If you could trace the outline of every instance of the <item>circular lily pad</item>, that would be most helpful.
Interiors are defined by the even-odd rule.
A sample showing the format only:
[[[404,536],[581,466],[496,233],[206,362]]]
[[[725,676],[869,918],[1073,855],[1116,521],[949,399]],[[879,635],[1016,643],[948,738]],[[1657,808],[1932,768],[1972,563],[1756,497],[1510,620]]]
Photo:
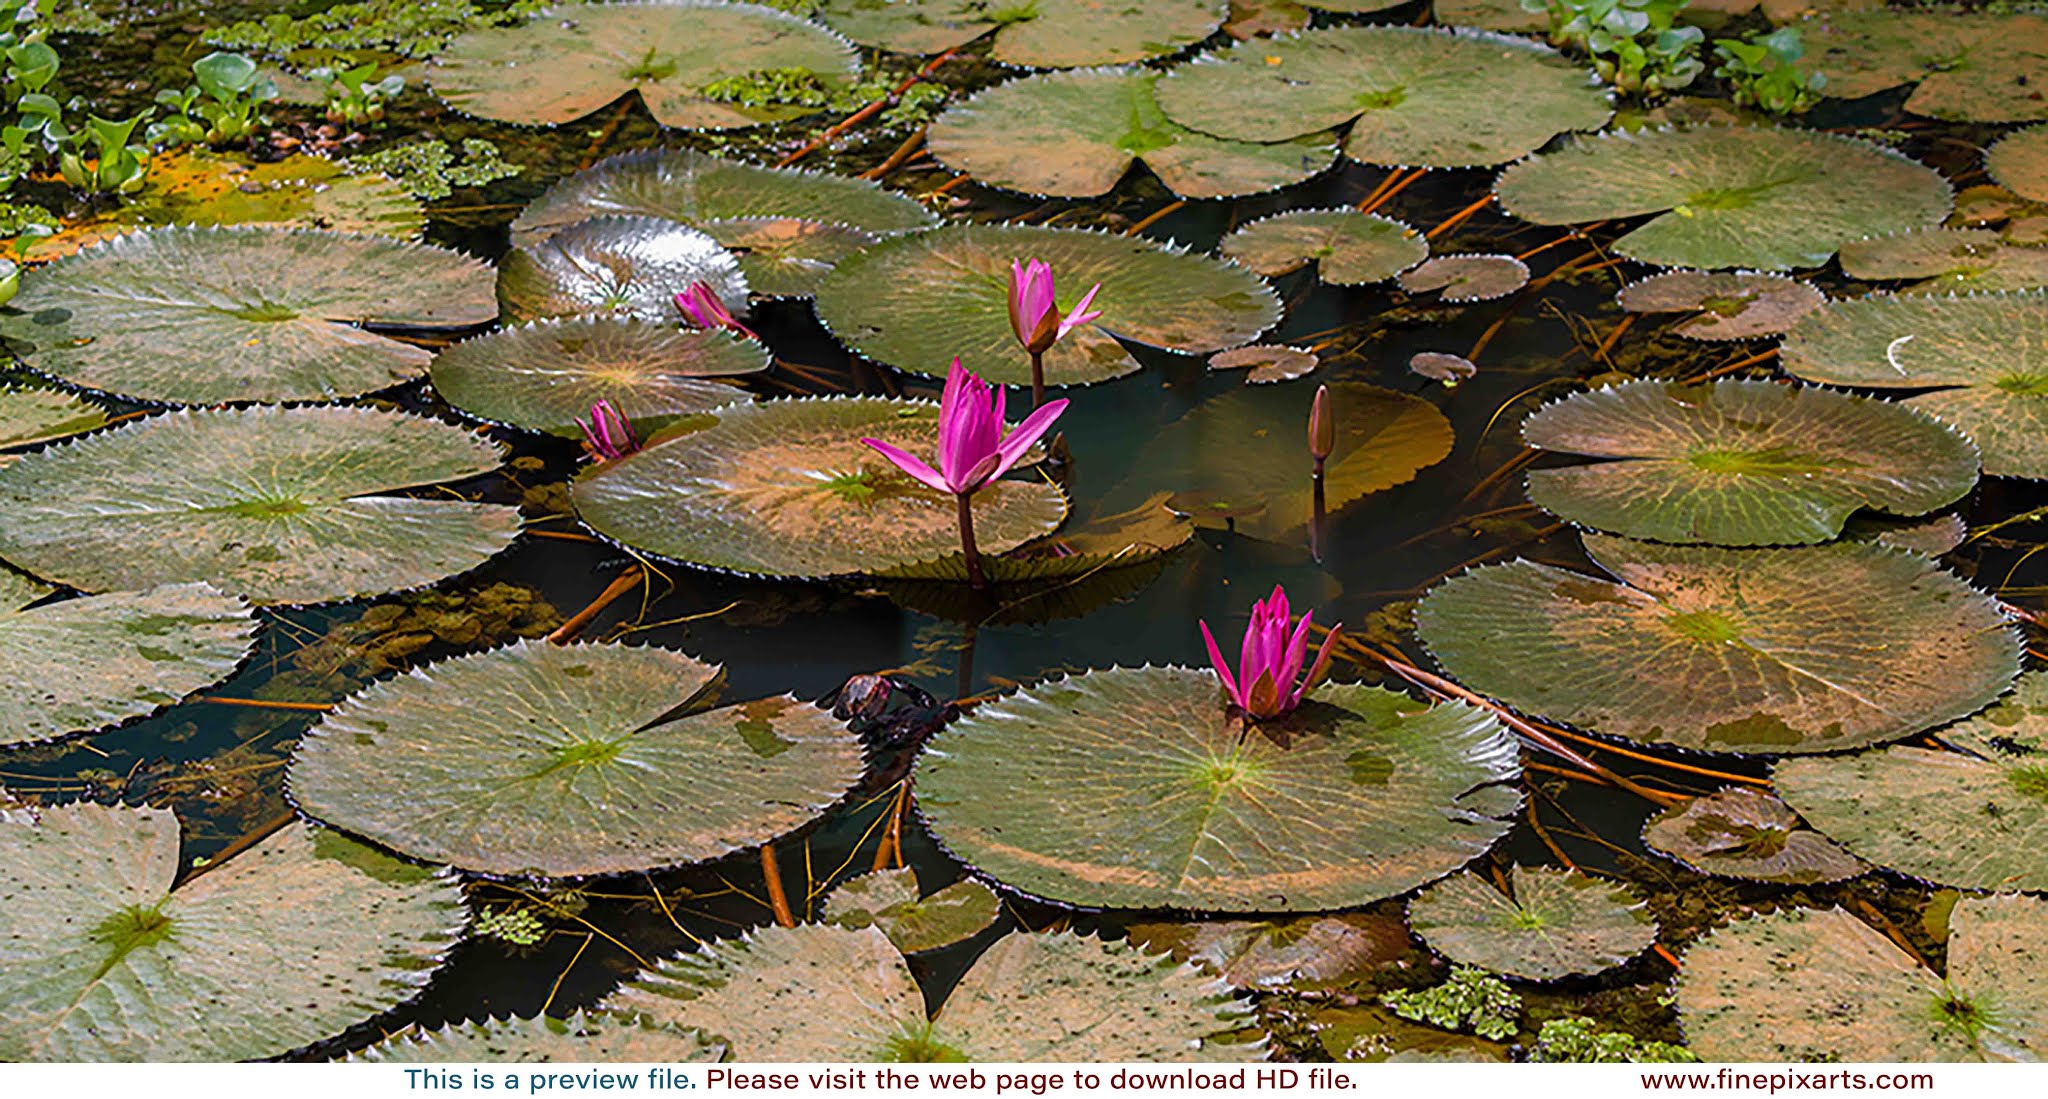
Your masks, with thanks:
[[[1844,274],[1863,280],[1919,280],[1906,290],[1913,293],[1987,291],[2026,289],[2048,285],[2048,248],[2008,243],[1995,230],[1931,228],[1854,241],[1841,246],[1840,261]]]
[[[1034,68],[1070,68],[1121,63],[1174,53],[1205,40],[1227,17],[1228,0],[1146,0],[1142,3],[1106,3],[1101,0],[1037,0],[1004,8],[978,0],[823,0],[819,14],[826,23],[858,44],[902,53],[931,54],[952,49],[997,30],[992,56],[1006,65]]]
[[[1630,740],[1733,753],[1790,754],[1836,751],[1896,740],[1975,711],[2003,693],[2018,671],[2018,639],[1993,601],[1921,556],[1867,544],[1844,543],[1790,550],[1668,546],[1588,535],[1586,550],[1619,584],[1528,561],[1472,570],[1433,589],[1417,609],[1418,633],[1452,676],[1468,687],[1529,712]]]
[[[2036,126],[2009,134],[1990,147],[1985,154],[1985,165],[1991,176],[2001,185],[2022,198],[2035,202],[2048,202],[2048,125]]]
[[[432,384],[449,404],[482,420],[571,437],[578,436],[577,418],[587,418],[596,400],[610,400],[643,432],[676,418],[751,399],[750,393],[717,379],[765,370],[772,359],[764,346],[722,330],[693,330],[625,317],[580,317],[534,321],[459,343],[439,353],[431,367]]]
[[[1432,949],[1457,962],[1516,977],[1542,981],[1595,973],[1624,964],[1656,942],[1659,930],[1643,899],[1625,884],[1596,879],[1577,872],[1549,868],[1515,866],[1511,876],[1512,899],[1477,873],[1458,874],[1426,889],[1408,904],[1409,925]]]
[[[1832,302],[1795,325],[1781,344],[1781,364],[1786,371],[1807,381],[1878,388],[1933,389],[1902,402],[1952,424],[1976,441],[1986,475],[2048,478],[2048,345],[2039,336],[2048,321],[2048,295],[2037,291],[1956,296],[1881,296]]]
[[[1643,826],[1644,845],[1700,872],[1717,876],[1795,885],[1821,884],[1856,877],[1871,867],[1833,841],[1802,825],[1792,809],[1772,794],[1742,787],[1729,787],[1669,809]],[[1787,765],[1805,764],[1800,759]]]
[[[1375,969],[1400,959],[1413,948],[1407,928],[1398,916],[1374,913],[1348,913],[1261,920],[1209,920],[1131,925],[1130,936],[1148,948],[1169,950],[1176,958],[1192,961],[1238,988],[1314,987],[1340,985],[1372,975]]]
[[[167,811],[80,804],[23,811],[0,819],[0,936],[8,963],[0,968],[0,1000],[9,1006],[0,1024],[0,1058],[12,1061],[229,1061],[273,1057],[317,1041],[397,1005],[420,990],[458,936],[467,913],[458,887],[445,875],[404,863],[324,830],[291,826],[174,889],[180,863],[179,821]]]
[[[1254,194],[1298,183],[1329,168],[1338,153],[1334,135],[1322,133],[1270,144],[1230,141],[1199,134],[1164,117],[1153,96],[1160,73],[1135,67],[1051,73],[991,87],[952,107],[931,124],[928,141],[935,157],[954,170],[970,173],[978,183],[1042,195],[1081,198],[1111,191],[1135,162],[1142,161],[1167,188],[1183,198],[1215,198]]]
[[[452,1024],[430,1032],[413,1031],[390,1037],[347,1058],[354,1062],[399,1063],[483,1062],[488,1063],[710,1063],[722,1060],[725,1050],[694,1032],[622,1016],[579,1012],[565,1020],[544,1016]]]
[[[134,233],[78,252],[24,276],[20,293],[0,315],[0,334],[33,368],[75,385],[144,400],[176,404],[334,400],[385,389],[421,375],[432,356],[427,351],[364,328],[456,328],[486,323],[496,317],[488,267],[457,252],[367,235],[254,228],[170,228]]]
[[[1312,350],[1282,345],[1249,345],[1212,354],[1206,362],[1210,370],[1249,369],[1247,380],[1255,385],[1289,380],[1310,374],[1319,365],[1320,359]]]
[[[777,400],[723,409],[716,425],[593,469],[578,480],[572,493],[580,518],[601,535],[658,556],[712,568],[774,576],[811,577],[882,571],[956,553],[959,541],[955,500],[911,479],[859,440],[872,436],[916,454],[935,453],[938,409],[932,403],[871,398]],[[1056,484],[1010,478],[989,484],[973,495],[975,536],[983,554],[1000,554],[1056,528],[1066,513],[1066,499]]]
[[[826,897],[822,917],[823,921],[853,930],[874,926],[881,928],[900,952],[911,954],[942,948],[969,939],[992,925],[1000,914],[1000,900],[978,880],[969,877],[922,898],[914,870],[908,867],[861,875],[839,885]]]
[[[1644,379],[1572,396],[1544,407],[1523,422],[1524,442],[1541,449],[1612,460],[1529,472],[1531,501],[1568,521],[1637,538],[1745,546],[1829,541],[1839,535],[1848,516],[1865,507],[1900,515],[1920,515],[1961,499],[1978,481],[1975,446],[1951,427],[1910,407],[1815,387],[1787,386],[1764,380],[1723,379],[1702,385]]]
[[[1951,513],[1924,519],[1898,519],[1869,515],[1854,517],[1844,526],[1843,537],[1850,540],[1870,542],[1933,557],[1943,556],[1962,544],[1968,533],[1967,524],[1958,516]]]
[[[1879,9],[1841,13],[1803,26],[1805,56],[1801,67],[1820,70],[1827,78],[1826,95],[1854,99],[1905,83],[1919,84],[1904,106],[1913,113],[1952,120],[1987,122],[2048,120],[2048,100],[2040,89],[2041,74],[2048,71],[2048,15],[1964,12],[1955,8],[1909,11]]]
[[[1382,281],[1428,258],[1429,242],[1409,226],[1394,219],[1343,209],[1291,210],[1248,223],[1223,238],[1218,252],[1265,276],[1285,275],[1315,261],[1321,281],[1341,285],[1358,285]]]
[[[1529,270],[1522,261],[1511,256],[1488,254],[1455,254],[1435,257],[1401,274],[1399,282],[1402,289],[1410,293],[1441,291],[1440,298],[1443,302],[1464,303],[1497,299],[1522,288],[1529,282]]]
[[[1090,671],[981,704],[929,745],[918,765],[918,805],[935,837],[955,856],[1011,888],[1063,903],[1093,907],[1285,912],[1351,907],[1404,892],[1463,866],[1505,834],[1519,805],[1517,750],[1498,724],[1482,711],[1455,703],[1426,708],[1403,695],[1358,685],[1323,685],[1289,717],[1245,731],[1210,670],[1149,667]]]
[[[71,394],[40,388],[0,388],[0,449],[29,445],[98,429],[107,423],[106,410],[98,405]]]
[[[1931,972],[1878,931],[1840,909],[1792,909],[1743,919],[1713,932],[1686,954],[1677,985],[1678,1010],[1689,1045],[1704,1061],[1844,1062],[2036,1061],[2048,1050],[2048,973],[2039,964],[2039,944],[2048,933],[2048,901],[2023,897],[1965,898],[1957,903],[1950,922],[1945,976]]]
[[[804,925],[758,929],[745,939],[721,942],[666,960],[605,1001],[605,1006],[675,1026],[698,1029],[728,1043],[732,1059],[747,1062],[1129,1061],[1250,1060],[1260,1055],[1260,1046],[1231,1043],[1226,1036],[1247,1022],[1247,1010],[1194,968],[1131,946],[1072,935],[1012,933],[985,951],[927,1022],[923,995],[904,960],[879,930]]]
[[[746,313],[749,287],[736,259],[709,234],[663,217],[606,216],[589,219],[507,253],[497,270],[497,300],[508,320],[521,320],[594,314],[629,316],[649,321],[676,321],[680,316],[674,297],[700,280],[709,284],[731,313]]]
[[[877,242],[881,237],[858,228],[791,217],[757,217],[716,220],[704,223],[701,229],[737,255],[739,266],[754,293],[774,297],[812,297],[821,279],[841,260]]]
[[[1727,126],[1674,130],[1650,130],[1577,139],[1562,149],[1530,158],[1503,171],[1495,187],[1499,202],[1511,215],[1546,226],[1658,214],[1612,244],[1614,252],[1647,263],[1677,267],[1789,269],[1823,265],[1843,243],[1867,236],[1934,225],[1947,216],[1951,203],[1949,185],[1933,170],[1886,149],[1854,139],[1811,131]]]
[[[1780,334],[1826,302],[1823,294],[1811,284],[1780,275],[1748,271],[1718,272],[1679,270],[1654,275],[1623,287],[1617,301],[1624,310],[1635,313],[1694,312],[1671,329],[1680,336],[1700,340],[1733,340]]]
[[[631,0],[619,3],[569,4],[541,11],[527,23],[472,30],[457,37],[435,57],[427,75],[435,93],[465,114],[502,122],[554,125],[575,121],[634,91],[661,125],[697,131],[740,128],[797,117],[815,109],[796,106],[754,106],[708,98],[704,89],[720,81],[772,69],[806,69],[829,81],[850,79],[858,69],[857,54],[848,43],[816,23],[761,5],[709,0]]]
[[[202,580],[261,604],[323,602],[424,585],[475,567],[507,546],[518,531],[516,509],[443,498],[415,498],[372,494],[477,476],[497,468],[501,455],[495,444],[446,423],[374,408],[257,408],[171,412],[28,456],[0,471],[0,558],[44,578],[89,591],[133,590],[170,582]]]
[[[1468,379],[1477,375],[1478,367],[1468,359],[1457,355],[1439,352],[1421,352],[1412,356],[1409,362],[1409,371],[1419,376],[1444,383],[1448,388]]]
[[[289,793],[303,812],[412,857],[488,874],[556,877],[627,872],[699,862],[773,839],[808,822],[837,802],[859,779],[863,767],[859,740],[830,713],[786,695],[675,716],[675,712],[714,686],[720,670],[671,650],[615,644],[562,645],[522,640],[505,647],[441,662],[368,687],[319,724],[301,741],[288,774]]]
[[[833,333],[865,357],[903,369],[938,377],[955,355],[992,384],[1024,384],[1030,381],[1029,359],[1011,331],[1006,305],[1012,262],[1034,258],[1047,262],[1057,277],[1064,309],[1069,309],[1098,281],[1105,288],[1093,305],[1103,316],[1072,331],[1044,356],[1044,376],[1051,385],[1085,384],[1127,374],[1139,366],[1116,340],[1200,355],[1250,342],[1278,321],[1282,312],[1276,294],[1253,274],[1234,265],[1141,238],[1033,226],[960,224],[887,240],[840,263],[818,288],[816,312]]]
[[[1366,163],[1444,168],[1498,165],[1532,152],[1563,131],[1600,129],[1612,115],[1610,97],[1592,73],[1533,41],[1483,32],[1388,26],[1344,26],[1306,31],[1281,39],[1247,41],[1197,58],[1169,73],[1157,86],[1158,101],[1168,117],[1190,128],[1232,140],[1273,142],[1336,127],[1355,119],[1343,146],[1346,156]]]

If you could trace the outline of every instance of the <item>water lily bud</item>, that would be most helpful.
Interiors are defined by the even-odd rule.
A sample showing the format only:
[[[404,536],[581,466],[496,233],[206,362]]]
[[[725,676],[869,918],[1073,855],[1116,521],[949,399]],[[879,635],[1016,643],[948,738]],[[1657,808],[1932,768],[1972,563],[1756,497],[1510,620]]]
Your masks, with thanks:
[[[1327,386],[1319,386],[1312,403],[1308,424],[1308,438],[1309,452],[1319,467],[1333,453],[1335,442],[1335,425]]]

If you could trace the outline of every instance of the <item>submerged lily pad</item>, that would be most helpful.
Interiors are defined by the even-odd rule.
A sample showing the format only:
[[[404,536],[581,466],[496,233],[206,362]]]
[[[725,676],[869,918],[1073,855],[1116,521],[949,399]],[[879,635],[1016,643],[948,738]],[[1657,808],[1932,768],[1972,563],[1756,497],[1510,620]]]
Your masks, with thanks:
[[[1542,11],[1531,12],[1522,8],[1519,0],[1433,0],[1431,11],[1436,22],[1445,26],[1478,28],[1491,31],[1520,34],[1547,31],[1549,26],[1548,15]]]
[[[1899,515],[1920,515],[1960,499],[1976,484],[1978,460],[1974,445],[1948,425],[1910,407],[1815,387],[1787,386],[1764,380],[1723,379],[1700,385],[1646,379],[1578,394],[1544,407],[1523,422],[1524,442],[1539,449],[1612,459],[1588,464],[1532,470],[1527,477],[1531,501],[1568,521],[1637,538],[1743,546],[1819,542],[1835,539],[1849,515],[1865,507]]]
[[[1504,170],[1495,187],[1499,202],[1511,215],[1543,225],[1563,225],[1657,214],[1613,243],[1613,251],[1639,261],[1666,266],[1782,270],[1823,265],[1843,243],[1868,236],[1935,225],[1950,213],[1950,189],[1939,173],[1889,150],[1855,139],[1811,131],[1710,125],[1691,129],[1614,133],[1578,139],[1561,149],[1531,158]]]
[[[1385,280],[1428,258],[1429,243],[1409,225],[1389,218],[1342,208],[1287,211],[1242,225],[1223,239],[1218,252],[1265,276],[1285,275],[1314,261],[1323,282],[1342,285],[1358,285]]]
[[[977,879],[966,878],[922,898],[914,869],[906,867],[861,875],[837,886],[825,899],[822,920],[854,931],[874,925],[884,931],[898,950],[908,955],[941,948],[969,939],[992,925],[1000,914],[1000,899]]]
[[[831,713],[787,695],[671,716],[714,684],[720,670],[671,650],[615,644],[558,644],[522,640],[505,647],[441,662],[368,687],[315,727],[300,743],[288,776],[291,798],[306,814],[413,857],[489,874],[556,877],[636,871],[702,861],[773,839],[808,822],[838,801],[862,774],[861,744]]]
[[[931,403],[870,398],[776,400],[720,410],[716,425],[594,469],[578,480],[572,493],[580,518],[603,536],[658,556],[712,568],[765,575],[809,577],[881,571],[955,553],[959,545],[955,500],[909,478],[859,439],[873,436],[919,455],[935,452],[938,409]],[[983,554],[1000,554],[1057,527],[1067,511],[1064,495],[1055,484],[1009,478],[987,485],[973,496],[976,541]]]
[[[1168,117],[1190,128],[1232,140],[1273,142],[1332,128],[1355,119],[1343,146],[1346,156],[1366,163],[1447,168],[1498,165],[1533,151],[1561,132],[1600,129],[1612,115],[1610,97],[1593,74],[1546,47],[1527,40],[1482,32],[1389,26],[1344,26],[1307,31],[1281,39],[1246,41],[1198,58],[1170,72],[1157,86],[1158,101]]]
[[[1402,958],[1413,948],[1405,925],[1394,915],[1358,912],[1333,915],[1311,915],[1270,920],[1209,920],[1131,925],[1130,937],[1150,949],[1167,949],[1177,958],[1193,961],[1237,988],[1261,988],[1339,985],[1372,975],[1374,969]]]
[[[663,217],[605,216],[583,221],[538,241],[512,249],[501,262],[497,276],[497,300],[508,320],[526,320],[594,314],[632,317],[648,321],[675,321],[681,317],[674,296],[700,281],[708,283],[729,311],[739,315],[747,312],[749,287],[736,259],[709,234]]]
[[[455,499],[399,497],[379,493],[477,476],[494,470],[502,458],[496,445],[456,427],[420,417],[369,408],[257,408],[171,412],[37,453],[0,470],[0,558],[44,578],[89,591],[133,590],[170,582],[203,580],[262,604],[323,602],[423,585],[473,568],[509,545],[519,528],[516,509]]]
[[[437,355],[430,370],[435,389],[450,405],[485,421],[572,437],[579,435],[576,420],[589,417],[591,406],[600,399],[612,401],[643,434],[669,420],[752,399],[748,392],[718,379],[765,370],[772,360],[765,346],[721,330],[693,330],[625,317],[579,317],[536,321],[458,343]]]
[[[1217,352],[1208,357],[1207,364],[1211,371],[1222,370],[1248,369],[1247,380],[1253,384],[1264,384],[1289,380],[1311,373],[1319,366],[1320,358],[1310,349],[1279,345],[1248,345],[1244,347]]]
[[[1993,601],[1922,556],[1867,544],[1842,543],[1790,550],[1660,545],[1587,535],[1586,550],[1619,584],[1527,560],[1471,570],[1433,589],[1417,609],[1417,631],[1450,674],[1466,686],[1523,710],[1620,738],[1713,751],[1780,755],[1835,751],[1897,740],[1974,711],[2002,694],[2018,671],[2019,640]]]
[[[2006,135],[1987,150],[1985,160],[1986,169],[1998,183],[2020,197],[2035,202],[2048,203],[2048,126],[2035,126]]]
[[[1006,65],[1035,68],[1073,68],[1133,61],[1173,53],[1204,40],[1222,24],[1228,10],[1227,0],[1153,0],[1114,2],[1099,0],[1039,0],[1007,5],[987,0],[823,0],[819,15],[829,25],[858,44],[902,53],[931,54],[953,49],[997,30],[992,56]]]
[[[970,173],[978,183],[1043,195],[1080,198],[1105,194],[1114,188],[1135,162],[1142,161],[1167,188],[1183,198],[1213,198],[1255,194],[1297,183],[1325,170],[1334,162],[1337,150],[1335,136],[1325,133],[1269,144],[1230,141],[1199,134],[1165,118],[1154,99],[1154,87],[1162,74],[1147,69],[1111,68],[1045,74],[998,85],[948,109],[928,129],[932,155],[954,170]]]
[[[1440,301],[1463,303],[1497,299],[1524,287],[1529,282],[1529,270],[1522,261],[1511,256],[1488,254],[1455,254],[1435,257],[1402,274],[1399,281],[1402,289],[1410,294],[1441,290]]]
[[[1880,9],[1843,13],[1803,25],[1805,56],[1800,67],[1821,71],[1827,78],[1825,93],[1838,98],[1857,98],[1905,83],[1919,84],[1904,106],[1913,113],[1946,119],[1985,122],[2048,120],[2048,97],[2043,96],[2039,80],[2048,69],[2048,17],[2037,13],[2003,14],[1945,9],[1897,11]]]
[[[106,409],[72,394],[39,388],[0,388],[0,449],[29,445],[98,429],[107,423]]]
[[[1260,1054],[1259,1046],[1231,1042],[1227,1035],[1247,1023],[1249,1013],[1212,980],[1188,966],[1131,946],[1067,934],[1011,933],[986,950],[927,1021],[923,995],[904,960],[879,929],[852,930],[809,924],[791,928],[770,927],[663,961],[605,1001],[605,1006],[671,1025],[698,1029],[728,1043],[733,1060],[748,1062],[1128,1061],[1249,1060]]]
[[[516,1063],[551,1062],[578,1063],[710,1063],[723,1060],[724,1048],[703,1038],[699,1033],[623,1016],[579,1012],[566,1019],[543,1016],[451,1024],[430,1032],[414,1031],[387,1038],[347,1058],[351,1061],[378,1063],[429,1063],[452,1062]]]
[[[704,223],[701,229],[734,253],[753,293],[775,297],[809,297],[815,293],[818,283],[839,261],[877,242],[880,236],[858,228],[791,217],[758,217],[717,220]]]
[[[149,401],[180,404],[333,400],[385,389],[421,375],[431,353],[364,328],[456,328],[486,323],[496,317],[488,267],[461,253],[373,236],[316,231],[229,227],[156,229],[116,238],[26,274],[19,294],[0,315],[0,333],[32,367],[74,385]]]
[[[1689,1044],[1702,1060],[1797,1062],[2037,1061],[2048,1051],[2048,972],[2039,965],[2040,944],[2048,934],[2048,901],[2023,897],[1965,898],[1957,903],[1951,918],[1944,974],[1935,974],[1881,933],[1840,909],[1792,909],[1743,919],[1711,933],[1687,953],[1678,979],[1677,1005]]]
[[[1853,278],[1869,280],[1920,280],[1907,289],[1915,293],[1955,291],[2026,289],[2048,285],[2048,248],[2007,243],[1997,232],[1989,230],[1930,228],[1859,240],[1843,245],[1839,256],[1843,272]]]
[[[1793,810],[1773,794],[1742,787],[1730,787],[1671,808],[1643,826],[1644,845],[1704,874],[1791,885],[1811,885],[1842,880],[1867,872],[1870,866],[1830,839],[1802,825]],[[1794,760],[1785,766],[1802,766],[1808,760]]]
[[[0,934],[8,964],[0,967],[0,1058],[18,1061],[226,1061],[272,1057],[308,1045],[395,1006],[422,988],[459,934],[467,912],[455,882],[430,870],[406,864],[327,831],[291,825],[201,875],[174,886],[180,866],[179,823],[170,812],[83,804],[36,809],[0,818]]]
[[[1656,941],[1659,928],[1642,897],[1626,885],[1554,868],[1515,866],[1511,875],[1512,898],[1477,873],[1461,873],[1425,890],[1408,904],[1409,926],[1434,950],[1457,962],[1516,977],[1542,981],[1600,972],[1626,963]]]
[[[1733,340],[1780,334],[1827,301],[1814,285],[1781,275],[1747,271],[1715,272],[1680,270],[1654,275],[1625,286],[1618,296],[1619,306],[1631,313],[1694,312],[1671,329],[1680,336],[1700,340]]]
[[[1058,277],[1063,309],[1071,309],[1092,284],[1105,287],[1093,306],[1103,316],[1072,331],[1044,356],[1044,374],[1049,385],[1081,384],[1121,376],[1139,365],[1116,340],[1200,355],[1250,342],[1280,319],[1281,307],[1273,291],[1254,275],[1234,265],[1141,238],[1022,225],[960,224],[890,239],[839,264],[817,290],[816,312],[834,334],[864,356],[903,369],[939,377],[954,356],[992,384],[1024,384],[1030,382],[1029,360],[1011,331],[1006,304],[1012,262],[1034,258],[1047,262]]]
[[[1319,686],[1293,715],[1246,730],[1209,670],[1151,667],[1099,670],[1045,683],[979,706],[932,742],[918,763],[919,806],[934,836],[956,857],[1010,887],[1058,902],[1093,907],[1285,912],[1351,907],[1404,892],[1463,866],[1505,834],[1518,807],[1516,748],[1498,724],[1481,710],[1454,703],[1428,708],[1394,692],[1350,684]]]
[[[772,69],[807,69],[830,81],[847,81],[858,71],[858,57],[850,45],[818,24],[762,5],[711,0],[629,0],[617,3],[567,4],[541,11],[527,23],[471,30],[454,39],[432,62],[428,78],[435,93],[465,114],[502,122],[554,125],[575,121],[634,91],[661,125],[692,130],[731,129],[790,119],[816,110],[798,106],[756,106],[710,99],[704,89],[720,81]]]

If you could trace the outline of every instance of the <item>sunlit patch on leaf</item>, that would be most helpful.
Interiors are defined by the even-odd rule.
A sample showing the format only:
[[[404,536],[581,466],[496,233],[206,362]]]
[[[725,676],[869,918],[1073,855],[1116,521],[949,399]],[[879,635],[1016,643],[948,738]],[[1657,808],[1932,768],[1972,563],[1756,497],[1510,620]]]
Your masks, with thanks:
[[[1799,319],[1823,305],[1826,297],[1809,283],[1774,274],[1747,271],[1715,272],[1680,270],[1653,275],[1625,286],[1617,297],[1620,307],[1634,313],[1689,312],[1693,314],[1671,328],[1677,335],[1699,340],[1733,340],[1780,334],[1794,325]]]
[[[648,321],[677,321],[681,316],[673,298],[699,281],[707,283],[730,312],[740,316],[747,311],[748,285],[736,258],[707,233],[665,218],[638,216],[600,216],[572,225],[550,236],[513,249],[500,264],[497,277],[497,300],[508,320],[526,320],[584,315],[626,316]]]
[[[1511,875],[1512,899],[1478,873],[1465,872],[1433,885],[1408,903],[1409,925],[1432,949],[1457,962],[1516,977],[1545,980],[1599,972],[1624,964],[1656,941],[1659,926],[1641,897],[1627,885],[1551,868],[1515,866]]]
[[[1355,285],[1383,281],[1428,258],[1429,243],[1411,227],[1393,219],[1346,209],[1291,210],[1251,222],[1231,232],[1219,245],[1220,253],[1265,276],[1283,275],[1315,262],[1321,280],[1332,284]]]
[[[878,235],[848,226],[791,217],[752,217],[702,222],[701,229],[738,256],[738,264],[754,294],[776,297],[809,297],[836,263],[880,240]]]
[[[1869,865],[1826,837],[1801,824],[1793,810],[1773,794],[1743,787],[1729,787],[1669,809],[1645,824],[1642,835],[1646,847],[1700,872],[1725,877],[1798,885],[1816,884],[1854,877],[1870,870]]]

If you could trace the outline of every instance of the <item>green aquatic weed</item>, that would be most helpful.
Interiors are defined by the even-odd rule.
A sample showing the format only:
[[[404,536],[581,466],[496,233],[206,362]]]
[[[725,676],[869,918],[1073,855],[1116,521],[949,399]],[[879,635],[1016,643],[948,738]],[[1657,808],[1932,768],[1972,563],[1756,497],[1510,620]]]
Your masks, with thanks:
[[[1480,1037],[1502,1041],[1516,1033],[1523,1001],[1502,979],[1474,966],[1455,966],[1445,983],[1427,989],[1390,991],[1381,999],[1398,1017],[1450,1030],[1469,1030]]]
[[[524,168],[507,162],[498,147],[490,141],[472,138],[461,141],[459,158],[447,141],[433,138],[390,147],[338,161],[344,170],[352,174],[382,173],[425,201],[445,199],[458,187],[475,187],[522,174]]]
[[[1641,1040],[1625,1032],[1603,1029],[1592,1018],[1580,1017],[1550,1020],[1543,1023],[1529,1057],[1532,1062],[1612,1063],[1637,1062],[1697,1062],[1699,1058],[1683,1046],[1652,1040]]]

